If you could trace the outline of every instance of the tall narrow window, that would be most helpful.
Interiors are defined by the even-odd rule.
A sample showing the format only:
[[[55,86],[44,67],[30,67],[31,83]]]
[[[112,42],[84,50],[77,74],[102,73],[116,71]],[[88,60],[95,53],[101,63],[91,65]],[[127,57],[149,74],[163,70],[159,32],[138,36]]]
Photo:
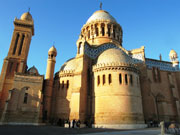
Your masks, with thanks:
[[[112,82],[112,77],[110,73],[108,77],[109,84],[113,83]]]
[[[102,36],[104,36],[105,35],[105,31],[104,24],[101,25],[102,32]]]
[[[125,74],[125,84],[128,84],[128,81],[127,74]]]
[[[69,87],[69,80],[67,80],[67,90]]]
[[[116,38],[116,32],[114,27],[113,30],[113,37]]]
[[[123,75],[119,74],[119,83],[122,84],[122,76]]]
[[[100,76],[98,74],[97,81],[97,85],[101,84],[100,83]]]
[[[25,38],[24,33],[21,40],[21,41],[19,50],[18,55],[21,55],[22,47],[23,47],[24,39]]]
[[[134,76],[130,75],[130,82],[132,86],[133,84],[133,77]]]
[[[19,38],[19,32],[16,36],[16,38],[13,51],[13,55],[14,55],[16,51],[17,45]]]
[[[105,83],[105,75],[103,75],[103,86]]]
[[[28,97],[28,93],[25,93],[24,98],[24,99],[23,103],[26,104],[27,104]]]
[[[64,81],[62,81],[62,90],[64,87]]]
[[[111,28],[109,26],[108,28],[108,35],[110,38],[110,32]]]

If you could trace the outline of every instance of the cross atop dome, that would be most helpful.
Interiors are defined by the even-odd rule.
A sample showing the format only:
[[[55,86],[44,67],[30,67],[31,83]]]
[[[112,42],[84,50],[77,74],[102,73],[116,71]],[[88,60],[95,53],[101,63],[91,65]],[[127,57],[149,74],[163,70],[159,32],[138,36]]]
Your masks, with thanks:
[[[100,10],[102,10],[102,2],[100,2]]]

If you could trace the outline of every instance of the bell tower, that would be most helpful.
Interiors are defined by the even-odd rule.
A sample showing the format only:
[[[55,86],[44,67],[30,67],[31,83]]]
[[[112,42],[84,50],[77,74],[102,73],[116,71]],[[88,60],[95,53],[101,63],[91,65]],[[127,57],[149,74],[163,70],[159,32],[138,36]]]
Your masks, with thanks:
[[[27,12],[23,14],[22,15],[20,19],[15,18],[14,23],[14,30],[7,57],[4,60],[4,61],[0,77],[0,110],[3,110],[5,102],[7,99],[8,95],[8,91],[11,89],[13,82],[15,72],[25,73],[27,65],[27,59],[30,45],[31,39],[31,38],[34,34],[34,23],[31,14],[28,12]]]

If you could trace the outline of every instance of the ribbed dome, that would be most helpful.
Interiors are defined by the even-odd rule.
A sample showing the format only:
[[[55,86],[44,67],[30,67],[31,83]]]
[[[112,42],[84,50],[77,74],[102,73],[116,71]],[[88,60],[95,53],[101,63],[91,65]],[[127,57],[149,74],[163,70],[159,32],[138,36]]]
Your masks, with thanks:
[[[60,69],[60,71],[72,71],[72,72],[79,69],[78,67],[80,66],[80,61],[76,60],[78,59],[73,58],[64,63]]]
[[[25,12],[27,13],[23,13],[20,19],[22,20],[29,21],[33,21],[32,16],[29,12]]]
[[[28,69],[28,73],[31,75],[39,75],[37,68],[34,66]]]
[[[126,54],[126,53],[121,50],[113,48],[106,50],[102,53],[100,54],[97,60],[97,64],[103,64],[118,63],[122,63],[129,64],[133,63],[132,60],[132,58]]]
[[[114,22],[116,22],[115,18],[108,13],[108,12],[103,10],[99,10],[95,12],[94,12],[92,16],[88,19],[86,23],[89,23],[93,21],[104,20],[108,20]]]
[[[57,51],[55,47],[53,46],[49,49],[48,54],[54,54],[56,56],[57,55]]]

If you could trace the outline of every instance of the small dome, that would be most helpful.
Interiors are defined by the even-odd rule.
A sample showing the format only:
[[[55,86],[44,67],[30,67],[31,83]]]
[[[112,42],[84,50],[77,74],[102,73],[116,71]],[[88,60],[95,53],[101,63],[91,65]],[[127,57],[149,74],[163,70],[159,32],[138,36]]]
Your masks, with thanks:
[[[33,21],[32,16],[29,12],[25,12],[27,13],[23,13],[20,19],[22,20],[29,21]]]
[[[28,73],[31,75],[39,75],[37,68],[34,66],[28,69]]]
[[[48,54],[55,54],[53,55],[57,56],[57,51],[55,47],[53,46],[49,49]]]
[[[100,54],[97,60],[97,64],[103,64],[118,63],[124,63],[129,64],[133,63],[132,58],[129,56],[123,51],[118,49],[112,48],[107,50],[106,50],[102,53]]]
[[[108,13],[108,12],[103,10],[99,10],[95,12],[94,12],[92,16],[88,19],[86,23],[89,23],[93,21],[104,20],[108,20],[114,22],[116,22],[115,18]]]
[[[176,51],[172,49],[169,54],[170,58],[172,56],[173,57],[177,57],[177,55]]]
[[[73,58],[71,59],[70,59],[66,62],[64,63],[60,69],[60,71],[70,71],[74,72],[75,70],[79,70],[80,64],[80,60]]]

